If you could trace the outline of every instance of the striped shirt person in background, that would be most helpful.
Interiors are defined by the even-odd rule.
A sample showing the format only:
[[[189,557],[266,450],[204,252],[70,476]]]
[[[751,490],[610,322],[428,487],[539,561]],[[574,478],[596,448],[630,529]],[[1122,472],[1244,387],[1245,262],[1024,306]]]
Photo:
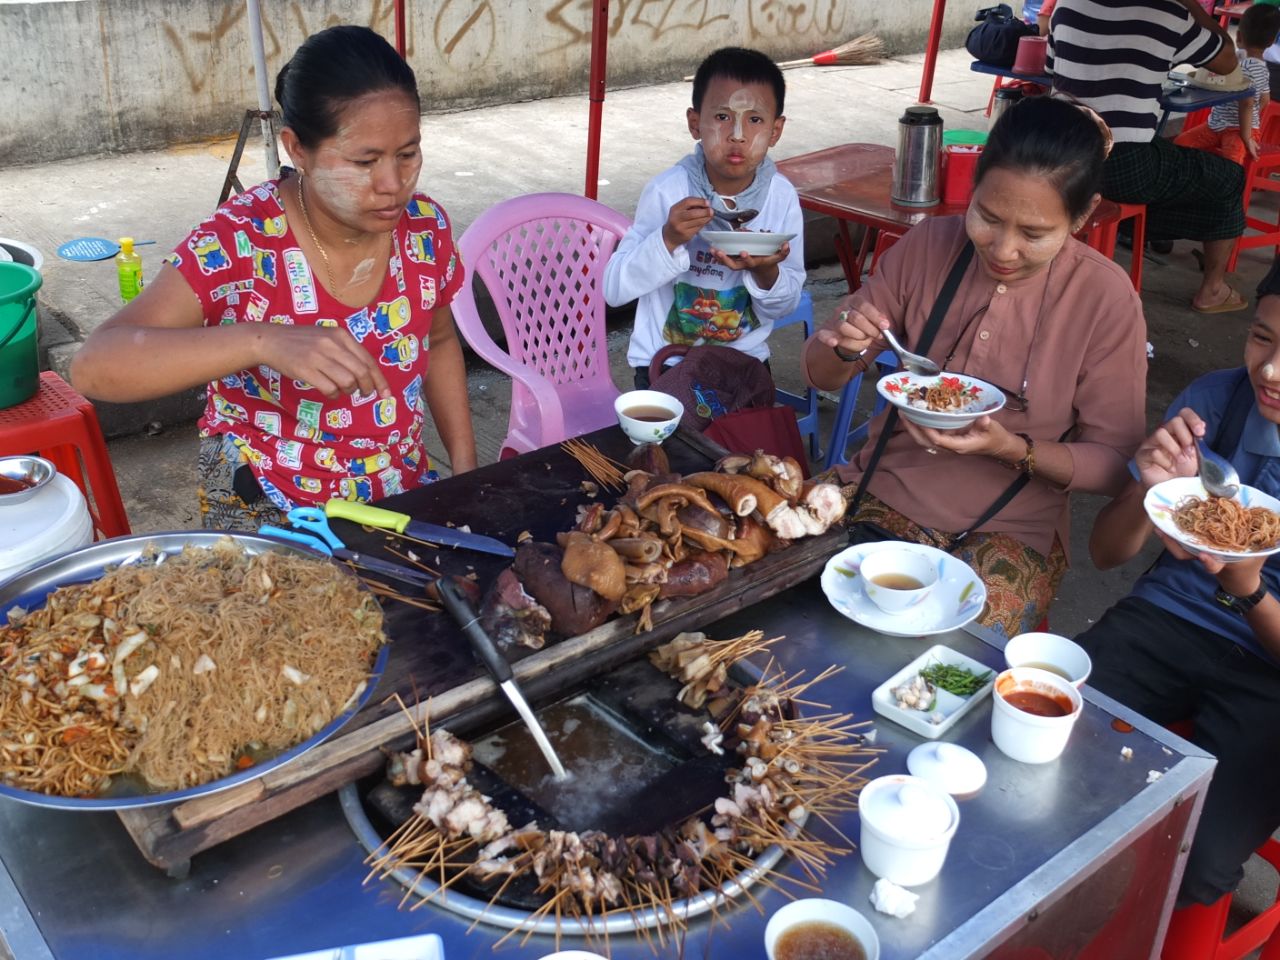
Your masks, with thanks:
[[[1164,81],[1172,66],[1187,63],[1224,75],[1238,68],[1236,53],[1226,33],[1192,0],[1058,0],[1052,16],[1047,69],[1054,77],[1054,87],[1098,111],[1111,128],[1115,143],[1104,167],[1103,196],[1114,201],[1147,205],[1147,238],[1154,242],[1186,239],[1204,242],[1205,266],[1201,284],[1190,306],[1201,313],[1219,313],[1245,309],[1248,303],[1225,282],[1226,265],[1236,238],[1244,231],[1243,170],[1239,165],[1207,152],[1177,146],[1155,134],[1162,111],[1159,99]]]

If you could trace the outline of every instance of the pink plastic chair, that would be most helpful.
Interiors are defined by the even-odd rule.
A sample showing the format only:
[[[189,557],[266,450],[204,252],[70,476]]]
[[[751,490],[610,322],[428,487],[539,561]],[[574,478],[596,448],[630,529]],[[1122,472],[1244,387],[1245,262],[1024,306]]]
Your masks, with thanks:
[[[458,243],[465,266],[484,282],[497,309],[507,341],[504,350],[483,327],[471,283],[465,284],[452,305],[458,329],[477,354],[513,379],[508,431],[499,456],[502,460],[616,423],[613,401],[620,394],[610,375],[602,288],[605,265],[631,221],[601,203],[571,194],[541,193],[506,200],[485,211],[464,233]]]

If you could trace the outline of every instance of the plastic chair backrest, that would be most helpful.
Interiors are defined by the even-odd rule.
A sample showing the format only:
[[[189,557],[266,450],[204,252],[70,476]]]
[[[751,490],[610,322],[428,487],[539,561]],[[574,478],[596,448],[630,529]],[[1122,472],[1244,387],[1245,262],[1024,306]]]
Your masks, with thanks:
[[[500,319],[506,342],[504,350],[487,332],[478,311],[472,283],[465,284],[452,305],[458,330],[478,355],[513,379],[508,431],[499,457],[509,457],[580,435],[616,422],[612,401],[620,394],[610,375],[602,285],[606,263],[631,221],[605,205],[574,194],[540,193],[503,201],[483,213],[460,237],[459,247],[465,266],[486,285]]]
[[[1271,145],[1280,145],[1280,104],[1271,99],[1259,117],[1259,142]]]

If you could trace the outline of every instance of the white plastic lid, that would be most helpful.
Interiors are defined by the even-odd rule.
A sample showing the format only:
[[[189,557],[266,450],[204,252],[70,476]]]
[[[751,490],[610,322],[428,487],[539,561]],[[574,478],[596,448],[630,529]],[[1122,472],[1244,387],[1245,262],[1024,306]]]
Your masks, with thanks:
[[[859,807],[863,816],[882,834],[906,842],[917,842],[945,834],[952,828],[952,813],[949,799],[941,788],[915,777],[891,776],[875,779],[863,789],[859,799]]]
[[[6,578],[43,560],[84,544],[84,530],[89,529],[89,540],[92,534],[86,502],[78,487],[68,478],[59,474],[33,497],[21,503],[0,507],[0,579]]]
[[[987,771],[984,763],[976,754],[964,747],[953,743],[935,741],[919,745],[910,752],[907,759],[908,770],[914,776],[930,782],[953,796],[969,795],[978,792],[986,782]]]

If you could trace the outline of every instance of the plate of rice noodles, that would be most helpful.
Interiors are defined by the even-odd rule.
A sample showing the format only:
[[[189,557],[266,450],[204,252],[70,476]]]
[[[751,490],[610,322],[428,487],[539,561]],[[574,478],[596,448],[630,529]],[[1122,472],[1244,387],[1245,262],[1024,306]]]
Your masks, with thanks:
[[[1144,507],[1157,528],[1194,554],[1207,553],[1227,563],[1280,553],[1280,501],[1253,487],[1241,485],[1236,498],[1213,497],[1207,493],[1198,477],[1182,477],[1165,481],[1152,487],[1145,496]]]
[[[974,377],[946,372],[930,376],[901,371],[881,378],[876,385],[879,394],[899,409],[902,416],[921,426],[942,430],[962,429],[982,416],[994,414],[1005,406],[1005,396],[999,388]]]
[[[48,561],[0,584],[0,796],[55,808],[109,810],[177,802],[252,780],[295,759],[331,736],[371,698],[389,653],[378,602],[353,574],[315,552],[258,536],[212,532],[153,533],[104,541]]]

